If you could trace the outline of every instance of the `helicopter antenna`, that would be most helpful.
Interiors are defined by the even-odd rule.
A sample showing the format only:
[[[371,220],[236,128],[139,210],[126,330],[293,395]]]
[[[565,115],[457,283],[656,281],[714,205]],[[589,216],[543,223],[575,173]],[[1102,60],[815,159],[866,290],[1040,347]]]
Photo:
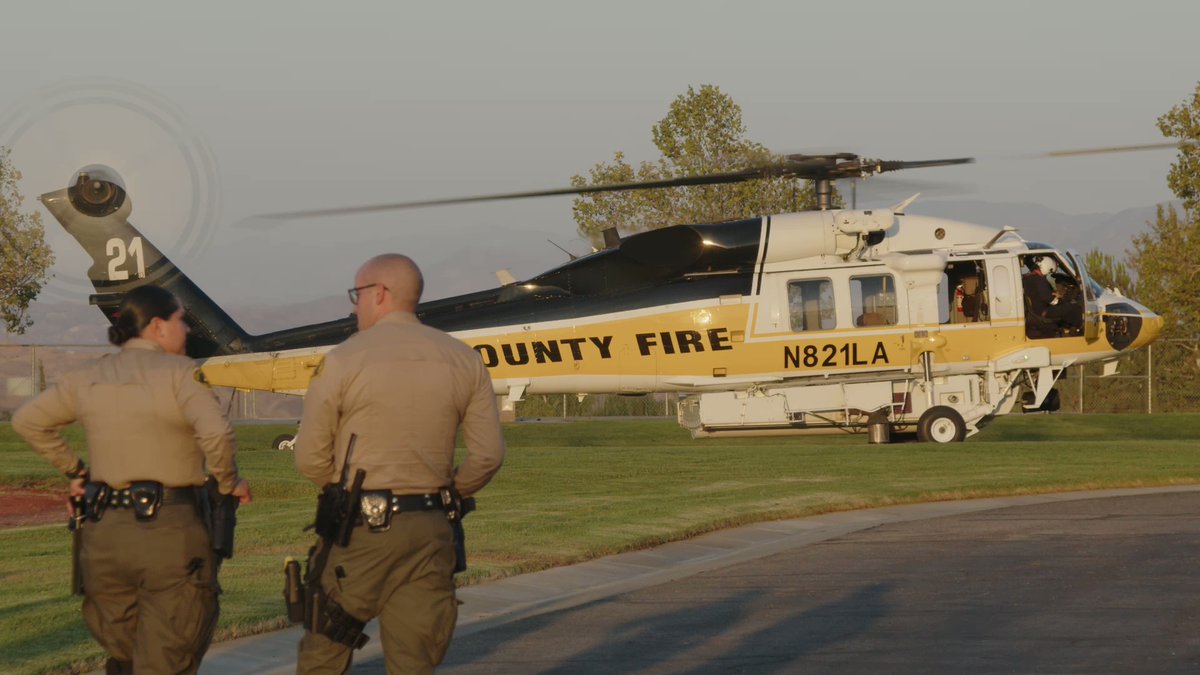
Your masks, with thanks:
[[[576,260],[578,256],[575,255],[561,246],[549,239],[546,240],[568,256],[571,261]]]
[[[1004,225],[1001,230],[984,245],[984,250],[991,249],[998,241],[998,240],[1007,234],[1018,231],[1017,228],[1008,225]]]
[[[897,215],[904,215],[905,210],[918,198],[919,198],[921,193],[919,192],[892,207],[892,212]]]

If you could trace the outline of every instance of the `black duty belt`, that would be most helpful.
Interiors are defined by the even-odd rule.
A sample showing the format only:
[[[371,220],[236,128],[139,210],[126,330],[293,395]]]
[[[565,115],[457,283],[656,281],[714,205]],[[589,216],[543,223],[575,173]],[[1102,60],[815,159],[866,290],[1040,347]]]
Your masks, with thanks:
[[[127,488],[114,488],[102,482],[89,482],[84,487],[84,506],[86,517],[93,521],[99,521],[107,508],[131,509],[139,521],[154,520],[161,506],[182,505],[198,505],[198,490],[194,487],[173,488],[164,486],[156,481],[133,481]]]
[[[160,504],[164,506],[179,505],[196,505],[196,488],[192,487],[174,488],[163,487]],[[106,504],[110,508],[132,508],[134,504],[134,497],[130,488],[110,489]]]
[[[368,526],[371,531],[385,531],[390,528],[392,516],[397,513],[405,512],[439,510],[443,510],[440,495],[436,493],[413,495],[396,495],[386,491],[363,491],[360,502],[362,522]]]
[[[408,511],[420,511],[442,509],[440,497],[436,492],[431,494],[413,495],[399,495],[391,494],[390,499],[391,509],[393,513]]]

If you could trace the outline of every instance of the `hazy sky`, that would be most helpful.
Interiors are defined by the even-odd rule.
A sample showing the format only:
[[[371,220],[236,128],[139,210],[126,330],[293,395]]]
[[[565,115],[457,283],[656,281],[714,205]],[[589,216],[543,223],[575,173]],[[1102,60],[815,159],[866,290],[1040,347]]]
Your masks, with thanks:
[[[564,259],[545,238],[580,252],[568,198],[412,211],[392,215],[305,221],[266,233],[233,228],[232,223],[261,212],[560,186],[620,149],[635,161],[654,158],[649,129],[688,85],[717,84],[741,105],[750,138],[780,152],[847,151],[890,159],[977,156],[977,166],[909,172],[905,179],[960,183],[956,198],[1039,203],[1067,213],[1109,212],[1166,201],[1170,151],[1076,159],[1025,161],[1004,158],[1057,149],[1160,141],[1154,120],[1190,95],[1200,80],[1200,3],[1193,0],[1122,2],[995,1],[843,2],[568,2],[203,2],[13,3],[5,7],[0,74],[0,144],[11,143],[26,175],[26,197],[60,187],[76,168],[96,161],[114,165],[131,186],[135,223],[221,302],[291,302],[341,292],[361,260],[386,248],[410,252],[426,267],[431,298],[492,283],[491,271],[506,266],[522,277]],[[85,124],[91,87],[125,91],[133,118],[169,111],[178,118],[143,128],[114,115],[109,134]],[[73,242],[58,237],[60,294],[74,294],[67,281],[83,273]],[[176,154],[211,156],[210,172],[189,184]],[[180,232],[194,198],[214,225],[202,236]]]

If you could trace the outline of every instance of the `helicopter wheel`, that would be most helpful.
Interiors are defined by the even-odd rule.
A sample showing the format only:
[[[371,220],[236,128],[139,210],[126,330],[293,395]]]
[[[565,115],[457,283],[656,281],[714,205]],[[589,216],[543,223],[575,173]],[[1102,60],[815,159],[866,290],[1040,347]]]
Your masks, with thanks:
[[[927,410],[921,415],[917,427],[918,439],[922,442],[942,443],[961,442],[966,436],[966,425],[961,415],[955,410],[947,406],[936,406]]]
[[[295,436],[290,434],[282,434],[274,438],[271,444],[271,447],[277,450],[284,451],[293,451],[294,449]]]

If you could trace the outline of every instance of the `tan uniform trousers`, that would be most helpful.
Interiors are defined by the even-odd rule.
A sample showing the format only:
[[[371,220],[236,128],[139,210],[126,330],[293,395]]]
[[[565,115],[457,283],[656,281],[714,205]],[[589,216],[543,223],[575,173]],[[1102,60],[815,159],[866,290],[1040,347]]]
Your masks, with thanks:
[[[82,533],[81,564],[85,596],[82,613],[90,632],[115,661],[133,661],[134,673],[195,673],[210,642],[219,612],[213,555],[210,549],[209,536],[191,504],[163,505],[154,521],[138,522],[130,508],[107,508],[98,522],[85,522]]]
[[[396,514],[388,531],[374,533],[361,526],[354,529],[349,547],[334,547],[320,581],[328,596],[352,616],[365,621],[378,616],[387,671],[391,675],[403,673],[431,673],[441,661],[450,642],[457,617],[457,603],[454,590],[453,569],[455,560],[452,530],[442,510],[405,512]],[[297,672],[302,674],[345,673],[350,668],[352,650],[321,635],[306,632],[300,644]]]

